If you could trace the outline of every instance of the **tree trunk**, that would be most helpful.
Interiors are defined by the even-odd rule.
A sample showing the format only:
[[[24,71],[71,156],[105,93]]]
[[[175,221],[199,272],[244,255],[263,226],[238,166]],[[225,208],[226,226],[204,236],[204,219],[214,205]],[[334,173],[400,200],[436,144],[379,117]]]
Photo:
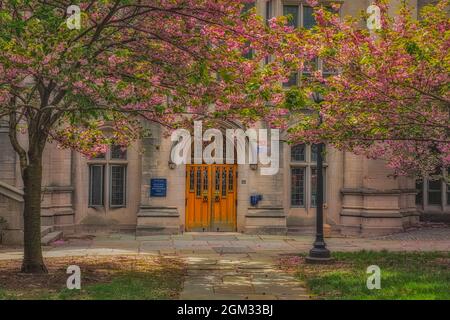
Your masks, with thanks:
[[[41,245],[41,195],[42,191],[41,187],[42,183],[42,153],[39,151],[37,155],[29,152],[29,164],[22,171],[22,175],[24,186],[24,210],[23,214],[24,230],[24,255],[21,272],[26,273],[47,273],[47,269],[43,260]]]

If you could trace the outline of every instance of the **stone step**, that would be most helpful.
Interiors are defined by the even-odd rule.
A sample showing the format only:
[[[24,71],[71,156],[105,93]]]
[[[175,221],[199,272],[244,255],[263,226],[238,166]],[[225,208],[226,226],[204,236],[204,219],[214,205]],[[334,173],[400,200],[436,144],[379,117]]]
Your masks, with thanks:
[[[63,232],[61,231],[55,231],[49,233],[43,237],[41,239],[41,244],[44,245],[48,245],[53,242],[62,238],[63,234]]]
[[[53,226],[41,226],[41,238],[45,236],[53,231]]]

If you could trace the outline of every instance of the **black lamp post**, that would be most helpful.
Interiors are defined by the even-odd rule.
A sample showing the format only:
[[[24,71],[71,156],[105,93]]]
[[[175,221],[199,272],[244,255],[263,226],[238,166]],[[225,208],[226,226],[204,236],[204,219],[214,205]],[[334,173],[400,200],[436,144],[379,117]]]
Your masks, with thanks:
[[[324,145],[322,142],[317,145],[317,166],[316,171],[317,175],[316,192],[316,237],[314,242],[313,247],[306,258],[306,263],[326,263],[332,260],[330,253],[330,251],[326,248],[326,244],[324,240],[323,227],[323,205],[324,201],[323,196],[323,153]],[[323,101],[321,94],[315,92],[312,96],[314,102],[318,104]],[[319,125],[322,124],[322,117],[319,112]]]

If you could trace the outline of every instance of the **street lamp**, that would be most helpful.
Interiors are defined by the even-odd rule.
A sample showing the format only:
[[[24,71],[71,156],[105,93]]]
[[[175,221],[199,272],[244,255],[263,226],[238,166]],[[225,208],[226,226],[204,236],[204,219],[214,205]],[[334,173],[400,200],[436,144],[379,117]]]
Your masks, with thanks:
[[[306,263],[326,263],[332,260],[330,253],[330,251],[326,248],[326,244],[324,240],[323,227],[323,165],[323,153],[324,145],[322,142],[317,145],[317,166],[316,171],[317,175],[316,192],[316,231],[315,240],[312,248],[306,258]],[[312,95],[314,102],[318,104],[323,101],[322,94],[315,92]],[[319,111],[319,125],[322,124],[322,116]]]

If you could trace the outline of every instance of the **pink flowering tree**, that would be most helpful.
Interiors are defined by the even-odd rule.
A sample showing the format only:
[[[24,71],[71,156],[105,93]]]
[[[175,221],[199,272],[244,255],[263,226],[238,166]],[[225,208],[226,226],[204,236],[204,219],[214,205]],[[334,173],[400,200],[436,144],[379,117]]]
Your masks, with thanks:
[[[328,74],[336,72],[330,76],[320,71],[305,81],[301,95],[306,96],[313,91],[321,92],[325,100],[319,104],[311,103],[310,107],[322,114],[323,122],[319,126],[317,113],[307,117],[301,112],[293,113],[299,123],[290,130],[293,141],[304,141],[311,142],[326,141],[341,150],[348,150],[376,159],[384,159],[397,175],[411,174],[421,176],[450,165],[450,95],[449,91],[450,63],[450,22],[448,14],[449,0],[441,0],[437,4],[424,7],[418,20],[404,4],[394,16],[388,16],[388,1],[380,0],[375,2],[381,8],[381,29],[370,31],[365,27],[365,20],[354,18],[340,18],[337,13],[338,5],[333,5],[335,10],[328,10],[316,3],[315,16],[318,25],[311,30],[299,30],[300,51],[306,48],[322,61]],[[295,103],[291,103],[290,109],[295,108]],[[294,67],[303,67],[297,63]]]
[[[282,21],[271,20],[269,27],[253,10],[243,10],[249,1],[225,0],[149,0],[141,1],[113,0],[65,1],[14,0],[0,2],[0,118],[8,119],[10,141],[19,158],[24,187],[24,255],[22,272],[37,273],[47,272],[40,245],[40,217],[42,170],[42,156],[46,143],[53,141],[63,147],[71,148],[91,156],[103,152],[110,143],[125,145],[141,135],[140,118],[175,128],[189,119],[241,118],[248,122],[263,118],[274,125],[283,125],[279,115],[285,115],[281,82],[287,72],[286,66],[277,59],[264,66],[260,63],[268,54],[277,57],[286,53],[280,49],[286,29]],[[68,28],[67,19],[73,18],[66,8],[75,3],[80,7],[80,28]],[[101,127],[106,122],[114,131],[106,137],[102,132]],[[20,134],[26,135],[28,143],[21,143]]]

